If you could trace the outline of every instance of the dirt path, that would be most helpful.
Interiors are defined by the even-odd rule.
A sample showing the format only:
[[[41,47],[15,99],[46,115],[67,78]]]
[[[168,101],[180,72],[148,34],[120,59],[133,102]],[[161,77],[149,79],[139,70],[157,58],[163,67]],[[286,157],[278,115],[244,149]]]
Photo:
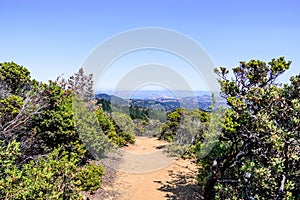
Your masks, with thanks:
[[[196,184],[195,177],[197,173],[197,168],[194,162],[190,160],[184,160],[170,157],[162,151],[166,143],[153,138],[137,137],[135,145],[130,145],[122,149],[122,155],[115,156],[108,161],[103,161],[106,169],[106,174],[103,178],[103,185],[101,189],[94,194],[88,196],[91,199],[105,199],[128,200],[153,200],[176,199],[184,200],[185,199],[201,199]]]

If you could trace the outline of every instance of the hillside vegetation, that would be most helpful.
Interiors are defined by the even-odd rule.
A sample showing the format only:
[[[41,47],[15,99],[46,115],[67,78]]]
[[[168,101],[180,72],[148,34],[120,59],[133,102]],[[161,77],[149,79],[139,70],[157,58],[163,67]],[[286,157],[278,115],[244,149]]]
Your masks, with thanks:
[[[31,78],[29,71],[24,67],[12,62],[0,63],[0,199],[83,199],[83,193],[97,191],[101,186],[101,178],[105,172],[103,166],[93,161],[104,157],[108,153],[135,141],[135,136],[149,136],[168,141],[167,152],[187,158],[197,158],[198,174],[197,178],[200,195],[205,199],[300,199],[300,98],[300,75],[292,76],[289,83],[281,84],[278,77],[290,68],[291,62],[281,57],[266,63],[257,59],[241,63],[230,71],[225,66],[215,70],[221,87],[221,96],[227,101],[227,108],[217,106],[213,96],[209,110],[177,108],[166,112],[162,110],[135,106],[116,105],[116,110],[108,99],[96,99],[93,90],[92,74],[86,75],[82,69],[67,79],[60,77],[56,80],[45,83],[40,83]]]
[[[127,142],[134,142],[133,133],[128,130],[118,131],[117,127],[108,120],[108,124],[106,133],[111,141],[112,145],[108,142],[102,131],[95,126],[90,126],[99,123],[104,126],[105,117],[98,106],[93,102],[92,75],[85,75],[82,69],[67,80],[62,78],[48,83],[39,83],[31,78],[30,73],[27,69],[12,62],[0,64],[0,146],[0,199],[82,199],[81,191],[96,191],[101,185],[101,176],[104,172],[103,166],[88,163],[90,159],[94,159],[108,151],[114,144],[123,146]],[[94,117],[91,112],[98,116],[99,122]],[[119,114],[115,113],[116,118],[120,118]]]
[[[221,130],[220,137],[216,140],[213,148],[206,157],[199,159],[199,173],[198,177],[199,183],[204,192],[204,199],[300,199],[300,162],[299,158],[300,154],[300,125],[300,104],[299,100],[300,94],[300,76],[298,75],[290,78],[290,83],[286,84],[280,84],[278,78],[282,74],[290,67],[291,62],[287,62],[283,57],[277,59],[273,59],[268,63],[257,60],[252,60],[248,62],[241,62],[239,66],[232,69],[233,74],[233,78],[229,78],[229,70],[224,67],[214,70],[219,76],[219,82],[221,86],[221,94],[226,99],[230,108],[225,110],[225,116],[220,121]],[[199,152],[206,147],[200,141],[197,145],[197,151]]]

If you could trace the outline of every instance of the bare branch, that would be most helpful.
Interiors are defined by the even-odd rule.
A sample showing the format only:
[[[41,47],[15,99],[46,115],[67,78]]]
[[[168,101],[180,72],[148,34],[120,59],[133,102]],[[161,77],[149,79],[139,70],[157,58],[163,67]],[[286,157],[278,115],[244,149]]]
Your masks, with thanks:
[[[23,102],[23,104],[19,112],[15,118],[9,121],[8,121],[0,126],[1,130],[0,136],[4,138],[9,138],[14,133],[10,134],[8,133],[10,133],[17,130],[22,129],[22,125],[23,125],[29,121],[34,116],[39,115],[42,111],[42,110],[48,106],[47,98],[44,93],[44,90],[38,91],[31,90],[31,91],[27,93],[26,97]]]

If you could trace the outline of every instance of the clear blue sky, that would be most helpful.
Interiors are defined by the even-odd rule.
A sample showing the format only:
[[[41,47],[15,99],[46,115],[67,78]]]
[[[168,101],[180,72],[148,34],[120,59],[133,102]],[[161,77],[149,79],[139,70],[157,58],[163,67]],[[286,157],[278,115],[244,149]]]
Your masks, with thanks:
[[[294,0],[246,0],[242,1],[212,0],[131,0],[124,1],[108,0],[91,1],[75,0],[51,0],[46,1],[30,0],[0,0],[0,23],[1,27],[0,38],[0,62],[12,61],[27,67],[31,72],[33,77],[42,81],[55,78],[62,73],[69,75],[77,70],[95,47],[111,36],[130,29],[146,27],[161,27],[176,30],[192,38],[200,44],[208,53],[216,66],[235,67],[241,60],[258,59],[268,61],[272,58],[282,56],[293,61],[292,69],[281,79],[286,82],[291,75],[300,74],[300,1]]]

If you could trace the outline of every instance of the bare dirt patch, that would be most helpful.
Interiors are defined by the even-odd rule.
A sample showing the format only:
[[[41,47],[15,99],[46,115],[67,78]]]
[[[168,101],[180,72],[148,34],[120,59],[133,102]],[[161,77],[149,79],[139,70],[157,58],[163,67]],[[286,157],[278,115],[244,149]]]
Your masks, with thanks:
[[[163,152],[163,148],[166,143],[155,138],[136,137],[136,143],[123,148],[125,154],[117,163],[117,166],[111,166],[116,164],[115,162],[104,162],[106,173],[102,179],[103,184],[102,188],[93,194],[87,195],[88,199],[105,199],[128,200],[153,200],[176,199],[184,200],[191,199],[201,199],[200,192],[195,179],[197,172],[197,165],[191,160],[186,160],[169,157],[168,155]]]

